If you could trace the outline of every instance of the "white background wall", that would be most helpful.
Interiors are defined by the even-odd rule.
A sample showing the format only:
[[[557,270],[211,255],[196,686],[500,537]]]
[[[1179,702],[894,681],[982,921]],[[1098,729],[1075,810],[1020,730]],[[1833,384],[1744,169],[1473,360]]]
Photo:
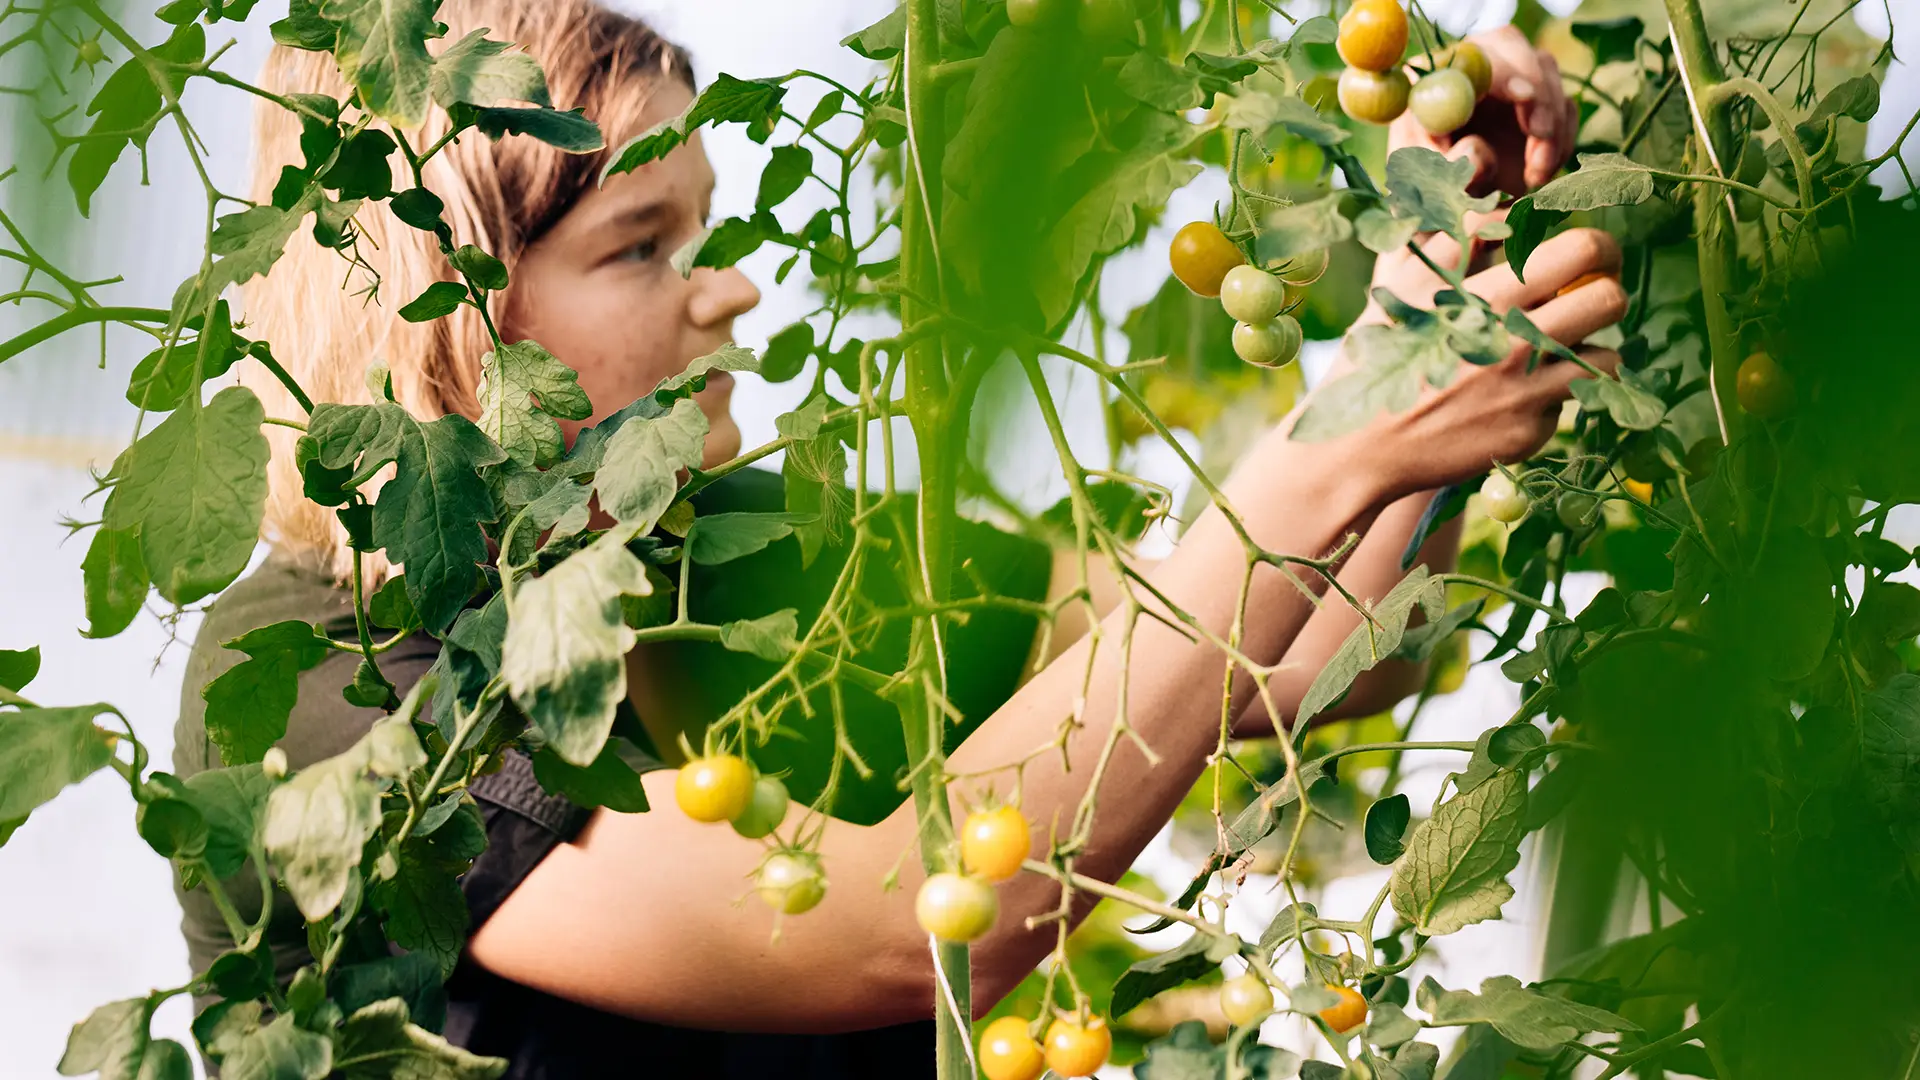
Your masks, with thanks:
[[[95,370],[97,344],[77,332],[0,367],[0,649],[41,645],[46,661],[32,696],[45,702],[111,701],[122,707],[163,764],[169,755],[184,654],[197,622],[189,615],[170,627],[149,616],[108,642],[84,640],[79,568],[86,538],[64,543],[59,517],[96,518],[86,465],[105,466],[131,430],[132,412],[118,397],[139,350],[136,340],[111,336],[106,371]],[[183,982],[189,976],[164,863],[134,837],[128,794],[119,778],[103,772],[38,812],[0,852],[0,1080],[51,1077],[70,1025],[105,1001]],[[721,71],[754,76],[807,65],[853,82],[863,78],[867,65],[835,43],[892,6],[883,0],[628,0],[664,33],[691,48],[703,79]],[[105,295],[127,303],[161,303],[199,257],[198,187],[169,135],[155,138],[151,189],[136,189],[137,173],[123,161],[97,199],[92,231],[99,247],[76,250],[68,266],[127,268],[128,282]],[[1444,978],[1458,986],[1502,970],[1528,974],[1536,962],[1527,905],[1515,904],[1507,921],[1480,925],[1447,941]],[[248,102],[236,93],[211,94],[197,83],[192,112],[211,147],[215,180],[226,190],[246,190]],[[1469,737],[1512,708],[1512,687],[1492,672],[1476,672],[1462,692],[1429,708],[1420,738]],[[742,264],[767,293],[761,308],[738,322],[738,338],[753,347],[812,305],[798,285],[771,286],[779,254],[763,251]],[[730,130],[708,143],[720,178],[715,215],[748,211],[763,150]],[[1141,255],[1112,268],[1104,294],[1114,323],[1158,285],[1165,237],[1154,237]],[[769,386],[745,378],[734,400],[750,445],[773,434],[771,418],[794,404],[799,385]],[[258,69],[270,2],[224,64],[241,74]],[[1176,888],[1188,874],[1163,837],[1143,857],[1140,869]],[[1177,195],[1172,223],[1198,216],[1224,191],[1216,176]],[[1379,873],[1337,883],[1322,909],[1364,905],[1381,883]],[[1891,93],[1873,132],[1881,145],[1914,106],[1911,82]],[[1477,26],[1504,22],[1513,5],[1456,0],[1447,6]],[[175,999],[157,1016],[156,1033],[189,1042],[186,999]],[[0,187],[0,203],[32,227],[30,186],[17,178]],[[1265,924],[1260,890],[1252,887],[1234,922],[1254,934]],[[25,327],[33,314],[0,307],[0,338]],[[1038,504],[1059,497],[1036,473],[1024,493]],[[1297,1043],[1300,1033],[1277,1020],[1269,1039]],[[1903,53],[1920,48],[1906,28]]]

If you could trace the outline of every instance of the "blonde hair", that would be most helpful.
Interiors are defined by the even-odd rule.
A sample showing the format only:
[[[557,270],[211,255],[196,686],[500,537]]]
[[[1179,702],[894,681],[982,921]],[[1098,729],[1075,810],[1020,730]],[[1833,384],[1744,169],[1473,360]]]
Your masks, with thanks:
[[[381,279],[377,299],[363,293],[348,262],[300,229],[272,271],[242,287],[247,336],[269,342],[276,358],[316,402],[369,403],[365,369],[376,359],[390,367],[395,398],[416,416],[476,415],[480,358],[491,346],[483,321],[471,306],[429,323],[407,323],[396,310],[436,281],[455,279],[433,236],[398,221],[384,203],[367,203],[358,211],[359,254]],[[557,108],[584,107],[613,147],[634,133],[654,91],[664,80],[693,87],[690,58],[638,19],[610,11],[593,0],[448,0],[437,15],[450,29],[435,50],[478,28],[522,48],[542,64]],[[474,243],[500,258],[508,267],[596,183],[606,152],[571,156],[523,135],[495,141],[470,130],[425,165],[423,184],[443,200],[456,245]],[[269,425],[273,454],[262,534],[277,554],[342,583],[352,576],[352,552],[332,509],[307,501],[294,459],[295,430]],[[256,115],[257,165],[252,198],[269,202],[281,165],[301,160],[299,119],[285,109],[264,100]],[[310,92],[345,97],[347,90],[329,54],[275,46],[261,75],[262,86],[279,94]],[[245,364],[238,378],[261,397],[269,416],[299,416],[293,396],[261,365]],[[435,111],[421,131],[397,133],[423,148],[448,130],[446,114]],[[391,570],[380,552],[367,556],[365,571],[376,584]],[[496,325],[507,307],[507,295],[490,299]],[[396,191],[412,185],[396,160]]]

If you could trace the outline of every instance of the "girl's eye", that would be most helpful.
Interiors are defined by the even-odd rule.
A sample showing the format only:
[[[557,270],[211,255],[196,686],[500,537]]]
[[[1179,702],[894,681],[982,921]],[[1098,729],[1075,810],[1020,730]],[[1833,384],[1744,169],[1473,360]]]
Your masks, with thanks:
[[[626,260],[644,262],[653,260],[658,253],[659,245],[657,239],[649,239],[634,245],[623,252],[621,258]]]

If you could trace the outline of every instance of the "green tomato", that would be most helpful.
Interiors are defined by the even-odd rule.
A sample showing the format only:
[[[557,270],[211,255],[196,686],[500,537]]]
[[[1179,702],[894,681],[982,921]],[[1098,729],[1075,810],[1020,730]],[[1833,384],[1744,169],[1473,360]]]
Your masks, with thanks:
[[[104,50],[97,39],[88,39],[80,42],[77,48],[77,59],[80,63],[90,66],[102,62],[105,58]]]
[[[1338,85],[1338,99],[1342,109],[1349,117],[1363,122],[1385,125],[1397,118],[1407,107],[1411,85],[1403,71],[1397,69],[1379,73],[1356,67],[1350,67],[1341,73]]]
[[[1131,0],[1079,0],[1077,23],[1082,34],[1091,37],[1119,38],[1133,35],[1135,16]]]
[[[1007,0],[1006,7],[1008,19],[1012,25],[1025,28],[1037,26],[1052,22],[1064,12],[1065,8],[1062,0]]]
[[[1467,123],[1474,111],[1475,95],[1471,78],[1465,71],[1455,68],[1442,68],[1424,76],[1413,86],[1410,96],[1410,107],[1416,119],[1432,134],[1441,135],[1450,133]]]
[[[806,851],[782,851],[769,856],[762,864],[756,876],[755,886],[762,900],[776,911],[788,915],[802,914],[818,905],[823,898],[827,887],[825,875],[817,856]]]
[[[1303,337],[1300,325],[1292,316],[1281,315],[1271,321],[1262,323],[1237,322],[1232,333],[1232,341],[1235,352],[1244,362],[1264,367],[1281,367],[1293,361],[1299,354]]]
[[[1555,512],[1561,523],[1570,530],[1579,532],[1591,527],[1597,502],[1593,496],[1573,491],[1565,491],[1560,494],[1555,505]]]
[[[1255,324],[1269,322],[1281,314],[1287,300],[1285,284],[1276,276],[1256,267],[1243,264],[1229,270],[1221,283],[1220,300],[1225,312],[1240,323]]]
[[[1246,1026],[1256,1022],[1272,1012],[1275,999],[1271,989],[1256,973],[1248,972],[1225,981],[1221,986],[1220,999],[1223,1012],[1233,1026]]]
[[[971,942],[984,934],[993,926],[998,914],[997,895],[992,886],[978,877],[948,872],[935,873],[924,882],[917,895],[915,905],[916,917],[921,927],[943,942]]]
[[[743,837],[757,839],[770,835],[783,821],[789,806],[789,795],[783,783],[775,777],[761,776],[756,781],[746,809],[730,821],[734,830]]]
[[[1489,516],[1504,523],[1516,522],[1525,516],[1531,505],[1530,497],[1504,473],[1495,470],[1487,478],[1479,490]]]

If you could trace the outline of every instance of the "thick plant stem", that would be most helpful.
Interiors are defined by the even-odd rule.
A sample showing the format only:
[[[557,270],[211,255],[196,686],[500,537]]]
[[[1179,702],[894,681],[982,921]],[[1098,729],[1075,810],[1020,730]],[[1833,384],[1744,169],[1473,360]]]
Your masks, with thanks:
[[[929,873],[946,869],[954,835],[944,765],[946,663],[938,606],[948,599],[958,465],[948,427],[952,412],[943,334],[912,334],[917,325],[938,316],[923,299],[943,296],[938,249],[940,162],[945,146],[935,73],[940,60],[937,0],[909,0],[903,61],[908,123],[901,271],[908,288],[902,298],[902,325],[910,341],[905,350],[905,404],[915,436],[921,476],[917,513],[917,577],[910,591],[929,613],[914,620],[910,642],[908,679],[898,699],[908,760],[913,763],[912,791],[917,811],[921,860]],[[933,1000],[937,1032],[936,1061],[939,1080],[965,1080],[972,1077],[970,964],[966,945],[939,944],[934,951],[938,964]]]

